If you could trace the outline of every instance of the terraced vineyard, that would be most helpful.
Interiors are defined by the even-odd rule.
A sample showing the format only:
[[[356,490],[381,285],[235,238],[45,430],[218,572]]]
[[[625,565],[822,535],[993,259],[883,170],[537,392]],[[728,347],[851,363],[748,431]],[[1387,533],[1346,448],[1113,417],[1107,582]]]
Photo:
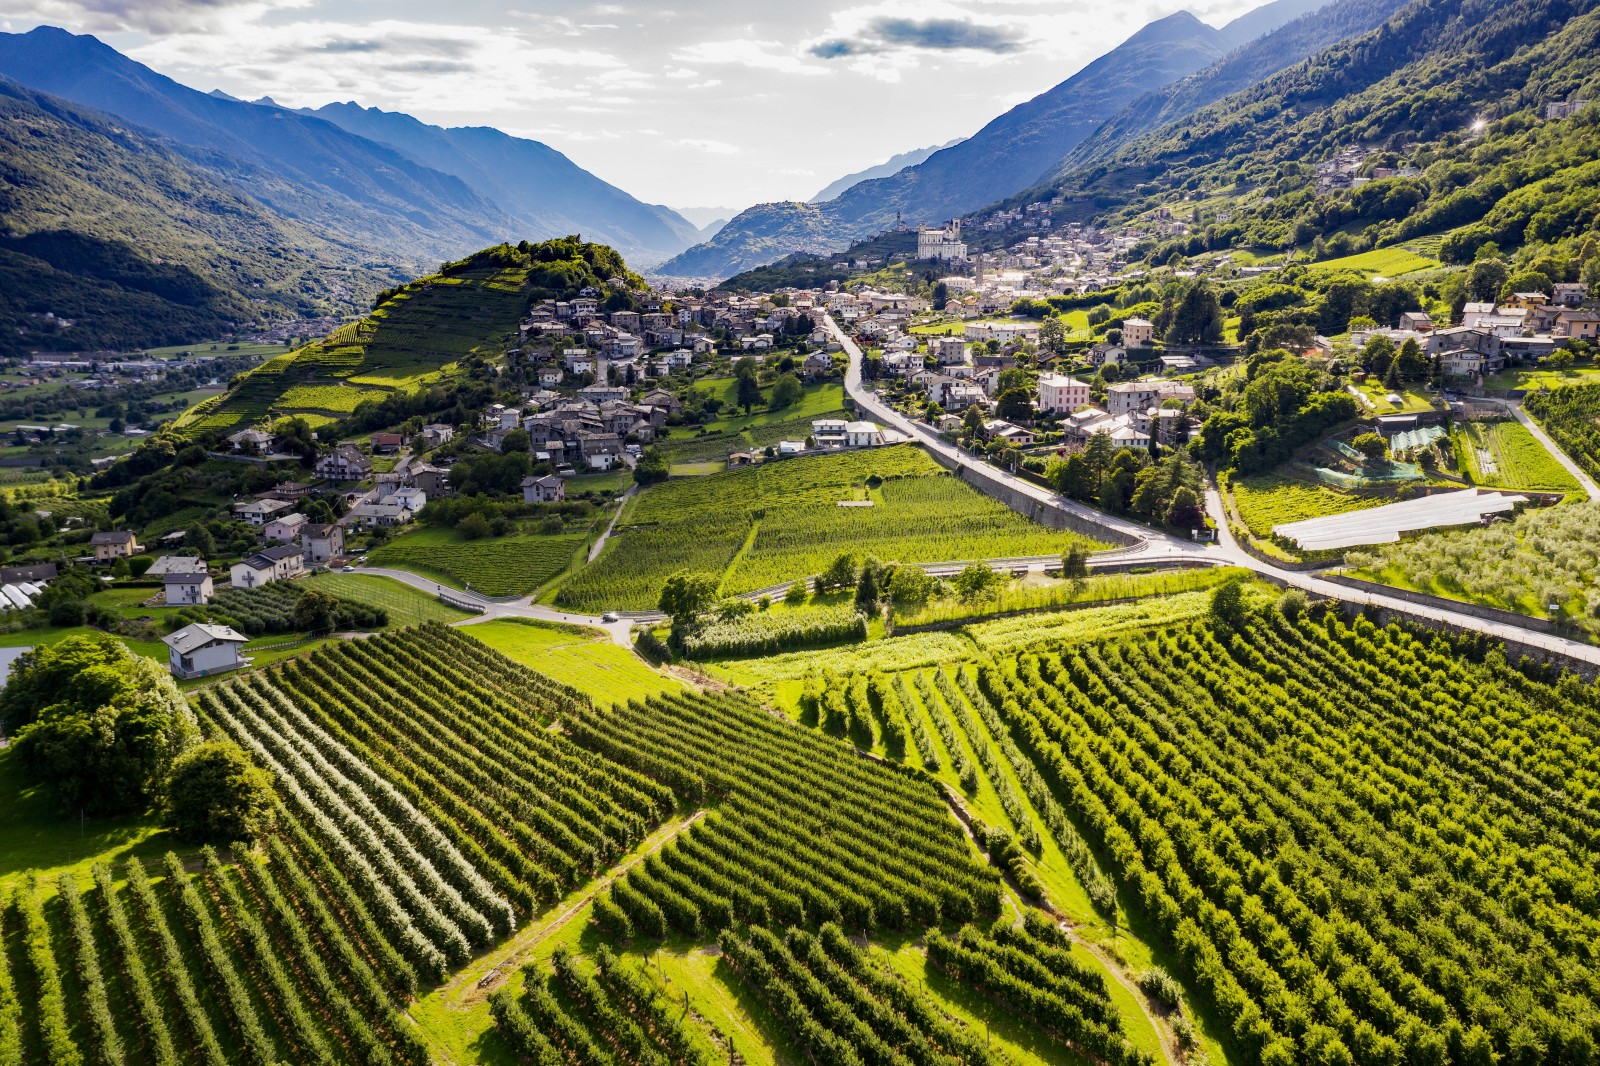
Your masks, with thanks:
[[[177,427],[193,432],[230,432],[269,417],[308,414],[323,423],[350,412],[363,400],[380,399],[394,390],[413,391],[471,352],[491,350],[514,328],[526,306],[526,269],[501,269],[485,262],[453,275],[427,277],[394,295],[367,318],[340,328],[323,340],[273,359],[251,371],[225,395],[212,398],[179,419]]]
[[[556,602],[579,610],[652,609],[665,579],[678,568],[724,575],[723,592],[735,594],[818,573],[841,552],[854,551],[900,562],[924,562],[1057,553],[1085,539],[1039,527],[949,475],[919,448],[903,446],[835,455],[806,457],[700,477],[671,480],[642,494],[624,515],[615,538],[598,560],[563,587]],[[871,506],[839,507],[840,501],[870,502]]]
[[[1543,389],[1529,393],[1524,402],[1527,412],[1539,421],[1558,445],[1592,477],[1600,478],[1600,385],[1579,385],[1550,389]]]

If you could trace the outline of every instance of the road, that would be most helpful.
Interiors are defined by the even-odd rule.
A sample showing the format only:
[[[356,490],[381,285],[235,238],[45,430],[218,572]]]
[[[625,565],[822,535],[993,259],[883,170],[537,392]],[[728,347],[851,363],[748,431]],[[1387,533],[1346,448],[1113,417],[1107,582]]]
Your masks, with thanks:
[[[1206,493],[1207,512],[1217,527],[1218,543],[1207,546],[1158,533],[1071,503],[1040,487],[992,467],[983,472],[994,475],[994,480],[1046,502],[1084,514],[1089,519],[1132,535],[1144,545],[1118,554],[1137,559],[1203,559],[1214,564],[1243,567],[1291,587],[1333,599],[1371,606],[1482,633],[1497,639],[1516,642],[1600,666],[1600,647],[1463,613],[1413,603],[1379,593],[1366,593],[1307,573],[1282,569],[1249,555],[1233,538],[1219,491],[1212,485]],[[937,438],[927,427],[916,425],[894,411],[863,385],[860,373],[862,351],[828,316],[824,324],[841,343],[850,359],[845,388],[860,410],[909,435],[931,449],[965,462],[958,449]],[[1572,463],[1516,405],[1513,412],[1565,465]],[[1594,481],[1575,470],[1594,499]],[[970,482],[980,489],[986,484],[983,478]]]
[[[497,602],[446,587],[435,581],[404,570],[374,567],[356,567],[356,573],[390,578],[435,596],[448,589],[457,598],[474,603],[482,608],[482,613],[454,624],[464,626],[501,618],[524,618],[592,627],[606,631],[614,643],[624,647],[631,647],[632,620],[625,618],[610,622],[598,617],[563,611],[534,603],[530,597],[508,602]]]

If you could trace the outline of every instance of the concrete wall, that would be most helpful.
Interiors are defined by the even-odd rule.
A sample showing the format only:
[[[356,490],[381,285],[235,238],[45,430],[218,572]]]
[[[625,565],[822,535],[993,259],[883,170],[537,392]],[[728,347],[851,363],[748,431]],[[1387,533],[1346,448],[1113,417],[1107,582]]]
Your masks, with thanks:
[[[1600,665],[1559,652],[1512,640],[1488,636],[1489,642],[1503,645],[1507,660],[1514,664],[1524,659],[1571,672],[1592,683],[1600,674]],[[1414,615],[1409,612],[1368,607],[1348,601],[1340,601],[1345,617],[1352,619],[1364,613],[1377,625],[1386,625],[1393,621],[1466,639],[1485,639],[1486,635],[1481,632],[1446,622]]]
[[[987,465],[977,461],[960,463],[959,470],[953,460],[942,453],[930,450],[929,454],[943,466],[956,472],[959,477],[1000,501],[1014,511],[1048,528],[1082,534],[1120,548],[1133,546],[1139,542],[1136,538],[1085,516],[1019,491],[996,476]]]
[[[1327,581],[1368,593],[1390,597],[1412,603],[1552,635],[1561,635],[1560,630],[1548,620],[1495,608],[1440,597],[1339,575],[1322,575]]]

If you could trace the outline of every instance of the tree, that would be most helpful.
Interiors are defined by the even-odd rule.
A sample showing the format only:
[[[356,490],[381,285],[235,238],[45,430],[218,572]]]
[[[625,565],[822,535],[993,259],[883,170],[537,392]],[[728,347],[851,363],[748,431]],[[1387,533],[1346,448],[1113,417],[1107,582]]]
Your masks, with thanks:
[[[713,574],[679,570],[670,576],[664,585],[658,601],[658,609],[676,621],[681,618],[690,618],[702,612],[716,601],[719,582],[717,576]]]
[[[1197,529],[1204,526],[1205,521],[1199,495],[1192,486],[1182,485],[1174,492],[1166,517],[1166,524],[1179,529]]]
[[[1220,343],[1224,335],[1225,317],[1216,293],[1207,282],[1197,281],[1186,288],[1173,310],[1171,323],[1166,334],[1167,343],[1194,345],[1212,345]]]
[[[644,450],[633,471],[633,480],[641,486],[653,484],[666,480],[670,473],[670,466],[666,455],[659,447],[651,446]]]
[[[845,552],[836,557],[821,577],[824,587],[839,589],[855,586],[859,577],[861,562],[860,557],[853,553]]]
[[[186,546],[197,550],[202,558],[210,559],[217,554],[217,546],[215,540],[209,530],[199,523],[194,523],[185,531],[184,542]]]
[[[1243,583],[1238,578],[1233,578],[1218,586],[1212,592],[1209,603],[1209,613],[1212,620],[1234,629],[1241,627],[1248,618],[1248,610],[1244,597]]]
[[[1415,338],[1407,338],[1400,348],[1396,358],[1397,376],[1403,381],[1419,381],[1425,379],[1429,371],[1429,362],[1421,347]]]
[[[292,615],[292,621],[297,630],[303,632],[323,632],[335,628],[340,603],[334,596],[317,589],[307,589],[297,598]],[[471,515],[478,518],[482,519],[482,515]]]
[[[970,602],[986,596],[996,589],[1003,579],[985,563],[975,562],[967,566],[958,574],[953,583],[958,596],[964,601]]]
[[[113,814],[143,811],[157,794],[174,759],[199,738],[194,712],[162,665],[132,653],[115,637],[97,634],[72,638],[25,653],[14,663],[9,683],[0,696],[0,720],[15,741],[16,754],[31,777],[49,788],[67,810],[89,814]]]
[[[1089,551],[1080,545],[1075,545],[1062,555],[1062,578],[1069,580],[1081,580],[1087,577],[1089,573]]]
[[[1477,259],[1467,273],[1467,289],[1473,300],[1481,302],[1492,302],[1497,300],[1502,289],[1509,276],[1509,266],[1504,260],[1497,257],[1487,257]]]
[[[461,518],[456,525],[457,531],[465,538],[469,540],[481,539],[492,535],[492,525],[482,512],[474,511]]]
[[[902,565],[896,568],[888,584],[888,593],[891,601],[897,605],[909,605],[925,603],[932,596],[937,585],[937,580],[917,566]]]
[[[1028,421],[1034,414],[1031,394],[1027,391],[1015,388],[1001,394],[997,400],[996,413],[999,418],[1015,422]]]
[[[856,589],[855,605],[870,615],[877,612],[880,596],[879,574],[880,568],[873,560],[869,560],[862,568]]]
[[[757,374],[756,363],[751,359],[740,359],[735,366],[736,389],[735,404],[743,408],[744,413],[748,415],[751,409],[762,402],[762,395]]]
[[[791,407],[803,397],[803,386],[798,376],[789,372],[779,377],[774,383],[768,405],[770,410],[776,411]]]
[[[174,762],[165,790],[163,810],[167,824],[183,839],[193,844],[218,844],[256,840],[271,828],[275,809],[274,776],[270,771],[254,764],[247,752],[231,741],[202,743],[181,754]]]
[[[1499,294],[1502,301],[1517,293],[1541,293],[1547,296],[1553,291],[1550,279],[1545,273],[1534,270],[1524,270],[1511,275],[1505,281]]]
[[[806,581],[794,581],[785,592],[784,601],[788,606],[795,607],[805,602],[808,594]]]
[[[975,405],[967,408],[966,412],[963,417],[961,435],[964,440],[970,441],[978,439],[984,434],[984,422],[981,410]]]
[[[1388,454],[1388,443],[1380,434],[1370,432],[1355,436],[1350,445],[1371,461],[1375,461],[1387,458]]]
[[[502,454],[525,453],[531,453],[531,438],[526,430],[518,428],[506,432],[501,441],[501,449]]]
[[[1044,319],[1041,325],[1040,334],[1040,347],[1051,354],[1059,356],[1066,353],[1066,333],[1061,317],[1052,314]]]
[[[1385,374],[1397,356],[1396,348],[1391,338],[1385,335],[1378,335],[1371,338],[1362,350],[1361,359],[1362,365],[1370,372],[1381,376]]]

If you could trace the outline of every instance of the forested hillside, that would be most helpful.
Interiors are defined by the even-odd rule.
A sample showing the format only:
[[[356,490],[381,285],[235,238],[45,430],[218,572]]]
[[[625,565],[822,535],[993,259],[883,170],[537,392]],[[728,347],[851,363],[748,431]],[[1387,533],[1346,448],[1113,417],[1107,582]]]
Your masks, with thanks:
[[[1529,240],[1545,243],[1579,237],[1594,216],[1596,117],[1587,111],[1556,122],[1544,119],[1545,104],[1588,95],[1600,79],[1600,12],[1584,0],[1515,0],[1505,3],[1417,0],[1379,28],[1134,142],[1101,163],[1077,170],[1043,191],[1068,198],[1067,216],[1129,218],[1176,195],[1227,200],[1232,218],[1224,223],[1202,215],[1196,233],[1156,256],[1238,246],[1280,248],[1342,237],[1349,251],[1431,234],[1452,233],[1441,249],[1447,261],[1467,262],[1486,241],[1511,249]],[[1318,196],[1312,165],[1351,144],[1376,149],[1366,167],[1416,168],[1416,176],[1378,179],[1353,190]]]
[[[0,356],[36,349],[85,350],[171,344],[220,334],[233,323],[250,323],[269,315],[307,315],[352,308],[357,294],[395,280],[362,265],[366,257],[268,209],[207,176],[163,142],[133,131],[108,116],[30,90],[0,77]]]

